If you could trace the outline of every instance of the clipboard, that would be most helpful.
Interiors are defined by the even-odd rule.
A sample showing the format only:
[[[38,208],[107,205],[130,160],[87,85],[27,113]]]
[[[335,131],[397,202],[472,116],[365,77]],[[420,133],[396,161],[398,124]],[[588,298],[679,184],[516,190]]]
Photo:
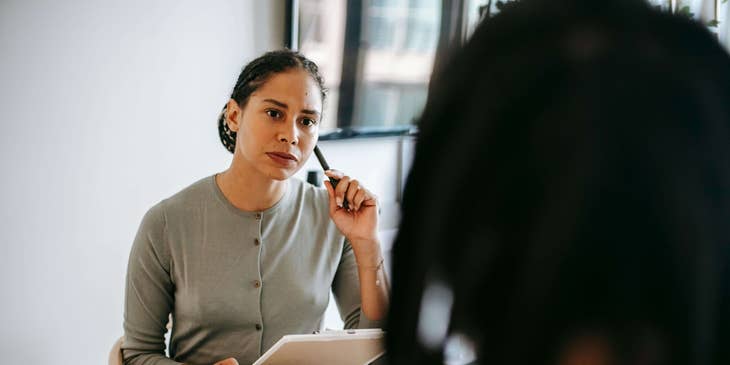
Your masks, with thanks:
[[[299,335],[285,335],[258,359],[253,365],[319,365],[326,364],[349,365],[365,365],[374,361],[385,353],[384,342],[384,332],[380,329],[359,329],[355,330],[330,330],[319,333]]]

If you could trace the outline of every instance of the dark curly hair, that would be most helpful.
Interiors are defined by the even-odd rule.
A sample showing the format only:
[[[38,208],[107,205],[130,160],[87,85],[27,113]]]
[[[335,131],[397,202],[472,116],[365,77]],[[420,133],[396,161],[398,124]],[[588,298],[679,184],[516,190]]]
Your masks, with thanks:
[[[243,69],[240,74],[230,97],[234,100],[243,108],[246,104],[251,94],[263,85],[272,75],[288,71],[296,68],[300,68],[309,73],[316,82],[320,90],[323,103],[326,95],[326,90],[323,79],[316,64],[299,53],[288,49],[283,49],[268,52],[248,63]],[[233,153],[235,149],[236,139],[236,132],[229,129],[225,119],[227,107],[227,102],[221,112],[218,119],[218,130],[220,139],[223,145],[229,152]]]

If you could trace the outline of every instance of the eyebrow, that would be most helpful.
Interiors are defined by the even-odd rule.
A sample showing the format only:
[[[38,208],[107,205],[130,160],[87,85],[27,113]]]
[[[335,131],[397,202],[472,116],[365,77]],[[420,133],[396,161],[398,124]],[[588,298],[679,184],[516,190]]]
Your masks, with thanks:
[[[270,99],[265,99],[262,101],[267,102],[268,102],[276,105],[282,108],[287,109],[288,109],[288,105],[285,103],[272,99],[268,98]],[[306,109],[302,109],[301,111],[302,113],[314,115],[318,116],[321,114],[320,113],[314,110]]]

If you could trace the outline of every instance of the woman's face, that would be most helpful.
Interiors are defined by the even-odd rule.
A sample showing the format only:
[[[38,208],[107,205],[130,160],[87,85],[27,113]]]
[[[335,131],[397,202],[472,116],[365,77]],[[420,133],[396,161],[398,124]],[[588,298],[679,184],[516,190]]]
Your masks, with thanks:
[[[231,100],[228,105],[227,121],[230,129],[237,133],[235,157],[248,167],[270,178],[277,180],[287,179],[301,168],[310,156],[318,139],[318,131],[322,108],[322,100],[319,87],[315,81],[305,70],[293,69],[282,73],[274,74],[250,96],[246,105],[241,109],[235,101]]]

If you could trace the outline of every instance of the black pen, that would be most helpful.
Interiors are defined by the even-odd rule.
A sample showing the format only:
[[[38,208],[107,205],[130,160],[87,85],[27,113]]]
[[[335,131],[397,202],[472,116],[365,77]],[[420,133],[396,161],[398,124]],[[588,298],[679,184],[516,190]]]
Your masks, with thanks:
[[[320,164],[325,171],[330,170],[330,168],[326,160],[317,145],[314,146],[314,152]],[[339,182],[339,180],[333,177],[327,176],[333,188],[335,188]],[[343,200],[342,207],[349,210],[349,205],[345,197]]]

